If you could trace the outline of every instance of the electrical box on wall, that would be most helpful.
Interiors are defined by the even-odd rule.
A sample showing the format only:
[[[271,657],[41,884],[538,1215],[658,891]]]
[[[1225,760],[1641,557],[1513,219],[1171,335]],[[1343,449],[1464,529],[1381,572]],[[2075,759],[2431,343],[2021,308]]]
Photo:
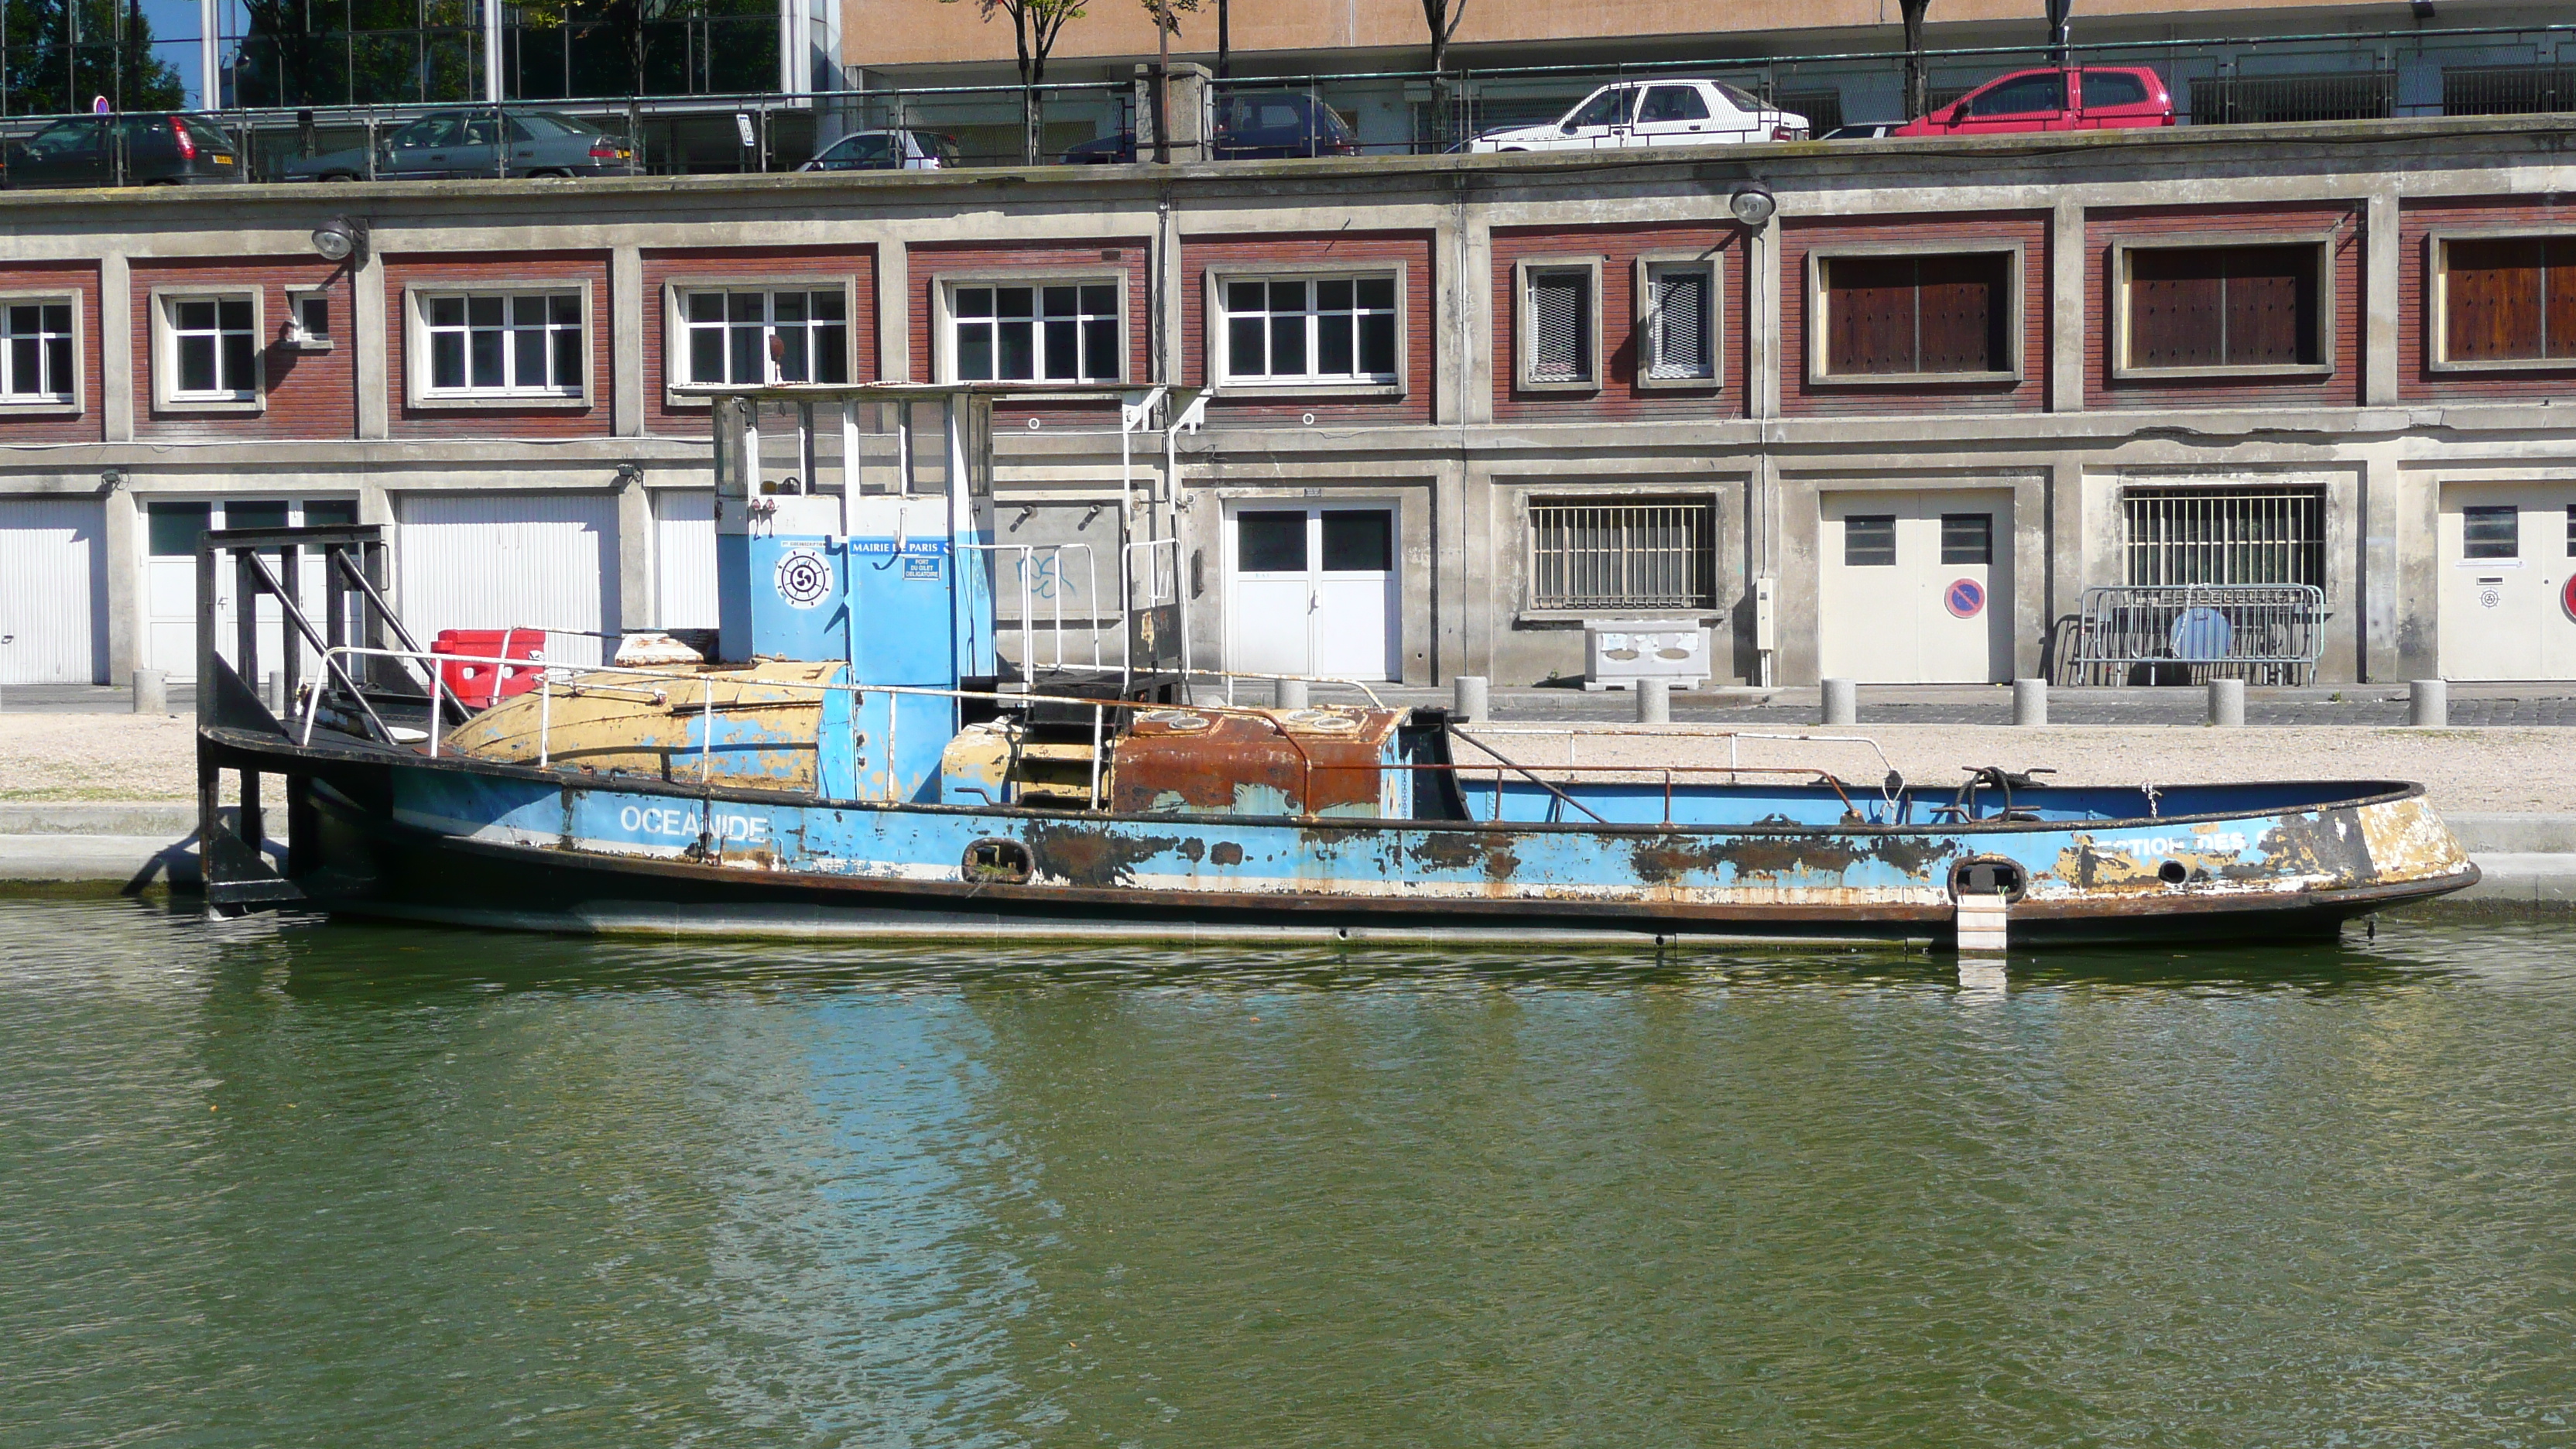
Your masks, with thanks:
[[[1775,580],[1767,575],[1752,580],[1754,640],[1756,650],[1767,653],[1776,649],[1776,635]]]
[[[1704,687],[1710,673],[1710,630],[1691,621],[1618,620],[1586,620],[1585,624],[1586,650],[1586,691],[1633,687],[1641,679],[1662,679],[1677,688]]]

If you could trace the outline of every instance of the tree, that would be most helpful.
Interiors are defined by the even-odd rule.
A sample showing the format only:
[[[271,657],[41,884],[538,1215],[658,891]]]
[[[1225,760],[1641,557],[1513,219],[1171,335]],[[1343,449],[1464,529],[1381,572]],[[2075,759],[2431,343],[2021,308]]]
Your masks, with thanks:
[[[1036,88],[1042,83],[1046,62],[1064,25],[1085,15],[1088,0],[974,0],[984,21],[989,23],[997,13],[1008,14],[1013,26],[1019,70],[1023,86],[1024,164],[1037,165],[1041,148],[1040,109]],[[961,0],[941,0],[941,3],[961,3]]]
[[[1432,101],[1435,128],[1446,126],[1448,113],[1445,97],[1447,88],[1445,76],[1448,48],[1466,12],[1468,0],[1421,0],[1431,43]]]
[[[1907,54],[1904,77],[1906,114],[1909,119],[1920,117],[1928,110],[1928,82],[1924,54],[1924,23],[1930,0],[1899,0]]]
[[[119,0],[5,0],[5,22],[8,39],[0,81],[7,114],[58,114],[90,111],[93,98],[104,96],[116,110],[176,110],[184,103],[184,84],[176,69],[153,54],[151,26],[138,5]]]

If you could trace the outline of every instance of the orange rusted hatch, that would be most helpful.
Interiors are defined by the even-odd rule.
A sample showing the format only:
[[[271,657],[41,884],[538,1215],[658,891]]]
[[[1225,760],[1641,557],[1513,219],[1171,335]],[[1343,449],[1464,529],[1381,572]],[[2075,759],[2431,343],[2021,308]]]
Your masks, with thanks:
[[[1398,711],[1352,707],[1284,710],[1168,708],[1138,714],[1127,734],[1116,740],[1110,768],[1109,808],[1122,813],[1205,813],[1262,816],[1402,817],[1410,814],[1411,789],[1407,772],[1396,769]]]

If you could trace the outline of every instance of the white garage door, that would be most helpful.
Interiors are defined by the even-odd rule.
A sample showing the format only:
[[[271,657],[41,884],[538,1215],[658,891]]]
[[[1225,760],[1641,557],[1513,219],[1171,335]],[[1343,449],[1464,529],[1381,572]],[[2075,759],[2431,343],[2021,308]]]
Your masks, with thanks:
[[[615,494],[606,492],[491,493],[413,493],[400,499],[399,572],[403,620],[425,644],[440,630],[533,628],[597,631],[612,627],[619,615]],[[554,662],[595,664],[602,658],[599,639],[559,633],[547,642],[547,657]]]
[[[2012,678],[2011,495],[2007,492],[1960,490],[1921,493],[1861,492],[1822,494],[1819,542],[1819,663],[1822,676],[1868,683],[1998,682]]]
[[[0,635],[12,639],[0,648],[0,683],[108,683],[105,649],[107,636],[102,504],[94,498],[0,497]]]
[[[654,491],[657,624],[666,628],[715,628],[719,625],[716,583],[716,537],[714,525],[714,492],[710,489],[671,489]]]
[[[2520,484],[2453,484],[2444,490],[2438,523],[2440,556],[2439,643],[2442,675],[2461,680],[2535,680],[2576,678],[2576,483],[2524,483]]]

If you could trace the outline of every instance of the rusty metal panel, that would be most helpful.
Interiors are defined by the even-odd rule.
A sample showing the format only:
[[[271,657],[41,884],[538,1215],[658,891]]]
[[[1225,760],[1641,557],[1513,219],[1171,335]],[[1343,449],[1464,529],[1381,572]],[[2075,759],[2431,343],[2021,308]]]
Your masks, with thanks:
[[[1199,710],[1179,708],[1143,712],[1115,743],[1109,771],[1108,809],[1125,814],[1199,813],[1274,816],[1380,817],[1387,766],[1393,762],[1400,711],[1346,707],[1291,710]]]

